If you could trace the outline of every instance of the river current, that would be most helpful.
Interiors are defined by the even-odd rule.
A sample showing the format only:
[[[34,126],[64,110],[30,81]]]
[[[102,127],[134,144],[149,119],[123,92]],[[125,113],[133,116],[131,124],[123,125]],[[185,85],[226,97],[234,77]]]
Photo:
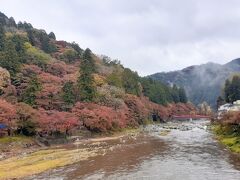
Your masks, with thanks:
[[[144,128],[144,132],[140,135],[136,137],[105,142],[108,146],[108,151],[103,155],[92,158],[86,161],[81,162],[61,168],[50,171],[30,178],[31,179],[44,179],[62,180],[83,179],[96,180],[94,179],[125,180],[129,179],[132,180],[153,180],[227,180],[240,180],[240,156],[232,153],[222,145],[218,143],[213,134],[208,130],[207,126],[209,121],[198,121],[189,122],[180,122],[155,125],[150,125]]]

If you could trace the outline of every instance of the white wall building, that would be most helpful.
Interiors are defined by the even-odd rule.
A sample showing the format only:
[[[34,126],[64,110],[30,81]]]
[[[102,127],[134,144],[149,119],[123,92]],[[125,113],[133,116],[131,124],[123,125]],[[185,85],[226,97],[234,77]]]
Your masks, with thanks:
[[[228,103],[223,105],[218,108],[218,119],[220,119],[224,113],[232,111],[240,111],[240,100],[236,100],[238,101],[233,102],[233,104]]]

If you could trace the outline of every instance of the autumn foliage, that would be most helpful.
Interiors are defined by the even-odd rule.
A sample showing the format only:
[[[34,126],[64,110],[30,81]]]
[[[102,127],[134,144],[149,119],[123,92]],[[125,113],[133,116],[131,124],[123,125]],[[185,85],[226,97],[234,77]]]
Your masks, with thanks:
[[[195,113],[194,105],[180,103],[174,104],[171,95],[171,88],[157,82],[152,82],[146,79],[144,80],[136,73],[120,64],[120,60],[112,60],[109,58],[102,58],[96,55],[89,49],[83,50],[75,43],[70,43],[63,41],[57,41],[53,33],[48,34],[43,30],[38,30],[34,28],[29,24],[25,23],[0,29],[0,44],[7,47],[0,50],[0,123],[6,125],[9,131],[27,135],[39,135],[70,134],[81,129],[86,129],[92,132],[105,132],[117,130],[128,127],[137,127],[142,124],[147,119],[151,119],[153,113],[157,114],[162,119],[167,120],[172,115]],[[153,98],[157,101],[152,102]]]
[[[240,125],[240,112],[228,112],[227,114],[226,112],[220,121],[222,124],[229,125]]]
[[[47,134],[51,134],[55,132],[57,132],[69,134],[70,130],[71,130],[80,126],[81,124],[77,116],[76,117],[73,113],[56,111],[56,110],[47,111],[43,109],[40,109],[39,112],[39,119],[38,121],[40,130],[45,133]]]
[[[15,122],[16,116],[16,110],[15,106],[2,99],[0,99],[0,123],[2,123],[8,126],[8,127],[12,127],[12,128],[16,126],[16,120]]]
[[[31,127],[31,134],[42,133],[51,134],[55,132],[57,132],[69,134],[71,130],[75,128],[80,127],[81,123],[82,122],[78,120],[80,119],[72,113],[68,112],[62,112],[54,110],[50,111],[47,111],[43,109],[38,110],[38,111],[34,109],[30,106],[24,103],[20,103],[16,105],[15,106],[9,103],[4,100],[0,99],[0,124],[4,124],[10,129],[16,131],[20,131],[25,130],[26,133],[30,133],[29,127],[30,129]],[[28,132],[26,132],[27,130],[28,128]]]
[[[85,127],[91,131],[100,132],[106,132],[110,130],[113,130],[126,127],[128,125],[127,118],[127,117],[123,110],[115,110],[111,107],[101,106],[97,104],[91,103],[83,103],[77,102],[72,111],[76,116],[78,116],[80,121],[82,122]]]
[[[6,126],[5,128],[1,129],[0,130],[0,137],[3,133],[4,134],[12,135],[14,131],[17,127],[17,111],[15,106],[2,99],[0,99],[0,124]]]
[[[165,106],[154,103],[142,95],[138,96],[131,94],[127,94],[123,88],[107,84],[104,76],[98,74],[94,74],[94,83],[97,88],[97,96],[95,102],[83,102],[79,101],[75,103],[75,97],[79,96],[77,89],[77,80],[79,77],[78,67],[80,62],[69,64],[59,60],[49,61],[45,68],[32,64],[24,64],[20,73],[17,74],[14,80],[14,85],[7,85],[8,90],[11,87],[16,88],[16,93],[21,97],[27,94],[34,95],[34,106],[32,107],[24,103],[14,101],[14,105],[2,99],[0,101],[0,123],[4,123],[13,130],[26,135],[33,135],[37,134],[46,135],[51,135],[55,133],[70,134],[75,130],[79,130],[83,127],[93,132],[105,132],[117,130],[128,127],[137,127],[144,123],[145,119],[152,119],[152,113],[158,114],[161,119],[167,120],[171,115],[186,114],[193,113],[196,111],[193,105],[180,103],[174,104],[169,104]],[[32,81],[32,77],[36,77],[41,87],[38,91],[28,92]],[[8,100],[11,96],[16,97],[15,93],[11,93],[12,95],[5,93],[2,97]],[[66,82],[71,82],[71,92],[66,91]],[[66,104],[66,97],[74,97],[71,103]],[[9,90],[9,92],[14,92],[14,90]]]

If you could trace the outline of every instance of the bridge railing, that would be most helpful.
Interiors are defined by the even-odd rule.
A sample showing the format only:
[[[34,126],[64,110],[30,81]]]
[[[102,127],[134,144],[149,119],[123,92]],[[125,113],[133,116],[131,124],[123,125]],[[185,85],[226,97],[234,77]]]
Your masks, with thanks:
[[[175,119],[210,119],[211,117],[210,116],[202,115],[173,115],[172,118]]]

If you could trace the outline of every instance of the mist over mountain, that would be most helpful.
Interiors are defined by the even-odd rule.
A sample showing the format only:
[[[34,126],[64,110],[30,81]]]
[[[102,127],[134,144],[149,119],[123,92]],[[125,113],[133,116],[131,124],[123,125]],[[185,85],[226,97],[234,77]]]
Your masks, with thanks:
[[[240,59],[235,59],[226,64],[208,63],[200,65],[196,65],[185,68],[181,70],[169,72],[160,72],[149,76],[152,78],[161,81],[167,84],[175,84],[184,87],[186,91],[188,97],[190,101],[197,105],[202,102],[205,101],[215,108],[216,106],[216,101],[217,97],[221,95],[224,84],[226,79],[230,77],[231,75],[240,71]]]

